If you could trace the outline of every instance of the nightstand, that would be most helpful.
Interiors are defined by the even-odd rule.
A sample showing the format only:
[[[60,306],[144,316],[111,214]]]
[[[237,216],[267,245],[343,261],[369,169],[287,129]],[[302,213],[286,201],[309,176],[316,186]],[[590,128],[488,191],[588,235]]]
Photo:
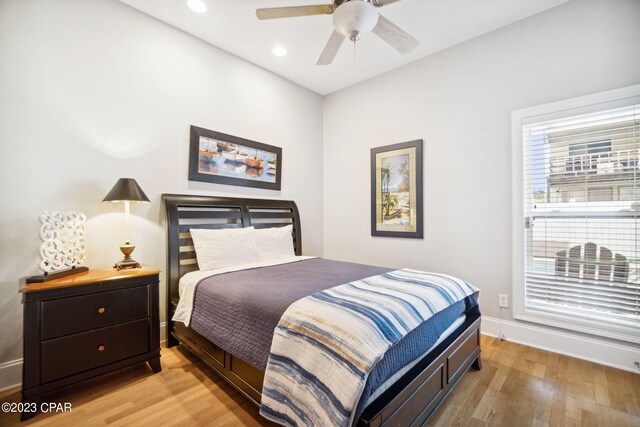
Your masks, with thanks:
[[[159,340],[159,271],[144,267],[130,270],[96,269],[43,283],[35,283],[22,286],[24,308],[24,350],[22,398],[28,409],[38,408],[48,394],[84,380],[141,362],[148,362],[154,372],[161,372]],[[37,412],[22,412],[22,420],[33,417]]]

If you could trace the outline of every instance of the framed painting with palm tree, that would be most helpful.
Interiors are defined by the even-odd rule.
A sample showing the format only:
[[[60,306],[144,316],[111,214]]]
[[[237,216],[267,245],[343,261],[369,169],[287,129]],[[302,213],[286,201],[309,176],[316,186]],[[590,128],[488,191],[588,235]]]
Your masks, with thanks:
[[[422,152],[422,139],[371,149],[371,236],[379,236],[413,238],[423,238],[423,198],[422,189],[423,175]]]

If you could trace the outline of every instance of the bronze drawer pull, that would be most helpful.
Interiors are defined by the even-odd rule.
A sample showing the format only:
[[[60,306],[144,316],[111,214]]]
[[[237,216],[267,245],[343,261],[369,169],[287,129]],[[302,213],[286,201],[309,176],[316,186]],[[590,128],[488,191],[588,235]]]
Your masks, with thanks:
[[[102,307],[101,307],[96,311],[100,314],[102,314],[106,312],[106,308]]]
[[[103,345],[99,345],[97,349],[98,349],[99,352],[102,352],[107,348]]]

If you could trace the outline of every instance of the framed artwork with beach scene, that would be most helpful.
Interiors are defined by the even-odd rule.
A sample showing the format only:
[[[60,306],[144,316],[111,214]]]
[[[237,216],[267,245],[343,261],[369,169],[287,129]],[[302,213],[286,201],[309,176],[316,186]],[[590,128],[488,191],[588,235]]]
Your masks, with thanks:
[[[191,125],[189,164],[189,180],[231,185],[277,190],[281,190],[281,176],[282,148],[277,147],[246,139],[213,131]]]
[[[423,194],[422,190],[423,176],[422,151],[422,140],[408,142],[381,147],[371,149],[371,236],[377,236],[415,238],[423,238]]]

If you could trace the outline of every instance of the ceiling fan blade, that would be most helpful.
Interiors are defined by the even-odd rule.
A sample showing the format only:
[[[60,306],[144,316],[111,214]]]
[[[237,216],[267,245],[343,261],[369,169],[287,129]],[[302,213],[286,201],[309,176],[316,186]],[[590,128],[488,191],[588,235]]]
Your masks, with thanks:
[[[401,0],[371,0],[371,3],[376,7],[380,7],[385,6],[389,4],[394,3]]]
[[[336,10],[337,6],[333,4],[327,5],[296,6],[292,7],[265,8],[256,10],[256,16],[261,20],[284,18],[304,16],[331,14]]]
[[[331,64],[346,37],[334,30],[330,37],[321,54],[317,60],[315,65],[327,65]]]
[[[414,38],[381,15],[379,15],[377,24],[372,31],[375,34],[388,44],[403,54],[409,53],[419,45],[419,41]]]

